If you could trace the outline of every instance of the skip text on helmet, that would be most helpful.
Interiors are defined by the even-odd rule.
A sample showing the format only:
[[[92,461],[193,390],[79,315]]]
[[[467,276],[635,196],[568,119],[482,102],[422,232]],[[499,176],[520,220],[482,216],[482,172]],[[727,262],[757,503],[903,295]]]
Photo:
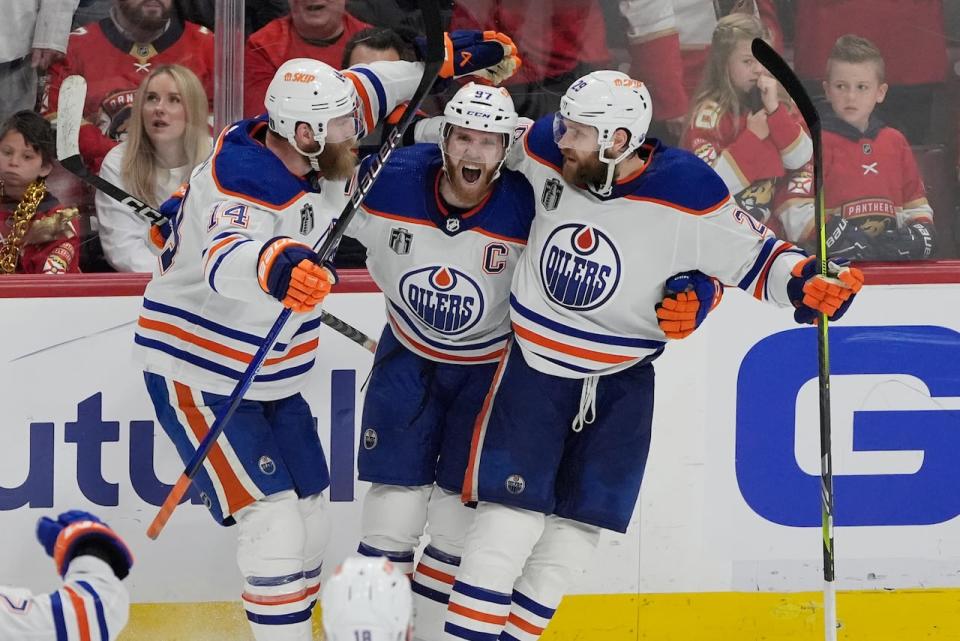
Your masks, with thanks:
[[[316,75],[302,72],[288,72],[284,74],[284,81],[291,82],[310,83],[316,80]]]
[[[643,87],[644,82],[631,78],[616,78],[613,82],[614,86],[617,87],[639,88]]]

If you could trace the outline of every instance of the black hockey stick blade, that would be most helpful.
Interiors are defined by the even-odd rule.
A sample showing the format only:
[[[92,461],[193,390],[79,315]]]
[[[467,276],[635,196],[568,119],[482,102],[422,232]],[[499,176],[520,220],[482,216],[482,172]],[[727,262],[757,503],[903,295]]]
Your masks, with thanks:
[[[804,87],[786,61],[764,40],[758,38],[753,40],[751,46],[753,55],[785,89],[795,103],[808,127],[812,129],[820,127],[820,116]]]
[[[85,79],[77,74],[66,78],[60,88],[57,114],[57,148],[58,160],[63,167],[83,181],[115,200],[127,206],[138,215],[146,219],[152,224],[159,225],[165,223],[167,219],[154,208],[100,177],[91,173],[84,163],[79,150],[79,133],[82,122],[87,87]]]
[[[359,181],[353,195],[341,213],[335,225],[316,250],[321,260],[326,260],[334,251],[352,219],[356,213],[392,152],[401,144],[404,134],[413,121],[422,102],[433,86],[444,63],[444,30],[440,13],[440,0],[422,0],[420,4],[427,42],[423,73],[420,81],[398,125],[393,129],[373,160],[369,170]]]

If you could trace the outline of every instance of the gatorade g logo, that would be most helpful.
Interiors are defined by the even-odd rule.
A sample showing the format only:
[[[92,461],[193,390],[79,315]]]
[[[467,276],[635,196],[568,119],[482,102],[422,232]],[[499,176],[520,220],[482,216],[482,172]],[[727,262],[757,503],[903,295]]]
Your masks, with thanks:
[[[466,332],[477,324],[483,314],[484,306],[483,296],[479,286],[471,277],[456,268],[445,266],[429,266],[410,271],[400,279],[400,294],[408,309],[419,319],[442,334],[455,335]]]
[[[944,327],[925,326],[837,327],[830,331],[832,428],[836,526],[930,525],[945,522],[960,515],[960,383],[960,333]],[[821,526],[818,432],[816,329],[787,330],[760,340],[744,357],[737,380],[736,439],[736,475],[741,494],[751,509],[770,522],[797,527]]]
[[[621,265],[618,251],[609,237],[597,228],[584,224],[572,223],[559,226],[551,234],[544,245],[540,260],[541,279],[545,290],[553,301],[568,309],[581,310],[595,309],[608,301],[616,289],[620,279]]]

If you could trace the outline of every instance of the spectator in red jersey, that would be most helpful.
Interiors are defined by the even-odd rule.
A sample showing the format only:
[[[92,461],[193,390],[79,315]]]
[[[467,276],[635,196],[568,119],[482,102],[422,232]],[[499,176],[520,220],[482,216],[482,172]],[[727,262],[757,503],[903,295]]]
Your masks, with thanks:
[[[206,29],[191,23],[180,21],[172,10],[172,0],[114,0],[109,17],[76,29],[70,36],[66,58],[51,67],[51,77],[42,109],[49,119],[56,119],[60,85],[67,76],[78,74],[86,78],[88,87],[84,115],[89,124],[82,126],[80,133],[80,151],[91,171],[97,171],[105,154],[123,138],[136,89],[155,66],[163,64],[181,64],[199,76],[212,105],[213,85],[213,34]]]
[[[286,61],[295,58],[310,58],[324,62],[335,68],[339,68],[347,42],[358,32],[371,26],[354,18],[345,9],[345,0],[290,0],[290,14],[272,21],[249,37],[245,53],[244,90],[244,116],[250,117],[263,113],[266,90],[277,69]]]
[[[685,128],[689,106],[688,96],[692,95],[700,83],[708,60],[710,42],[719,17],[732,13],[744,13],[758,17],[767,29],[770,41],[778,50],[782,48],[782,37],[772,0],[621,0],[619,7],[627,23],[627,46],[630,56],[632,77],[643,80],[651,92],[655,106],[654,117],[665,124],[670,136],[677,141]]]
[[[75,218],[77,209],[66,209],[46,190],[45,179],[50,173],[56,158],[55,140],[52,125],[36,112],[25,110],[12,115],[0,128],[0,273],[54,274],[79,271],[78,262],[79,237]]]
[[[866,39],[851,34],[838,39],[827,62],[826,79],[822,85],[830,108],[822,109],[824,190],[828,255],[853,260],[894,260],[927,259],[933,256],[935,240],[932,211],[910,145],[899,131],[884,124],[874,111],[884,101],[889,89],[885,81],[885,63],[880,51]],[[812,182],[806,167],[800,178],[791,178],[787,199],[778,210],[787,240],[811,246],[815,245]]]
[[[799,114],[782,94],[781,88],[752,55],[751,44],[754,38],[766,38],[767,33],[759,19],[751,15],[735,13],[722,18],[714,31],[706,73],[694,100],[689,126],[682,139],[682,145],[712,166],[724,181],[740,206],[763,224],[770,224],[777,179],[789,171],[800,168],[811,159],[812,141],[802,127]]]
[[[902,131],[913,144],[946,141],[930,139],[939,132],[930,130],[933,104],[936,96],[942,92],[947,75],[948,64],[942,0],[803,0],[793,3],[795,26],[794,49],[794,66],[799,76],[818,88],[830,52],[838,37],[851,31],[871,41],[879,50],[886,61],[886,80],[890,87],[886,97],[878,112],[888,124]]]

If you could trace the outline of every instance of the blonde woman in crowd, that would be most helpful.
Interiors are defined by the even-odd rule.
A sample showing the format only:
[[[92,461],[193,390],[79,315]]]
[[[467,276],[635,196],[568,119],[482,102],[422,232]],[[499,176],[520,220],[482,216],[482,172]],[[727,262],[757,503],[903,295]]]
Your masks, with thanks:
[[[105,158],[99,175],[152,207],[157,207],[185,182],[193,169],[205,159],[211,149],[211,137],[209,131],[207,97],[197,75],[181,65],[163,65],[156,68],[141,84],[135,96],[127,140],[110,151]],[[116,270],[122,272],[152,272],[157,260],[147,245],[148,223],[137,216],[126,206],[99,192],[95,195],[100,238],[106,260]]]

